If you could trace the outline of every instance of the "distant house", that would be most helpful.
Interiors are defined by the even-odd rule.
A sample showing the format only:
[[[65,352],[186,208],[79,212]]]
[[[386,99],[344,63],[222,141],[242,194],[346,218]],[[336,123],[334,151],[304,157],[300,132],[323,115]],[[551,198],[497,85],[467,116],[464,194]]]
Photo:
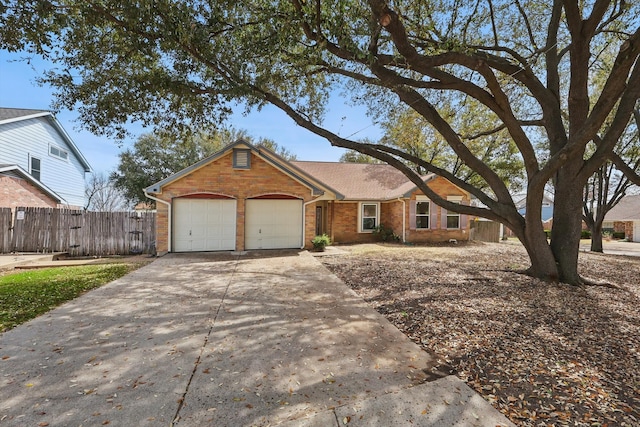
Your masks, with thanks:
[[[376,228],[382,225],[394,232],[400,240],[408,243],[445,242],[452,240],[469,240],[469,219],[467,215],[448,211],[438,206],[426,196],[401,172],[389,165],[303,161],[287,161],[268,150],[240,140],[205,159],[145,189],[146,194],[155,200],[158,214],[156,242],[158,253],[200,251],[296,248],[310,247],[313,236],[326,233],[336,244],[377,241]],[[452,203],[469,204],[470,195],[443,178],[431,174],[423,177],[433,191]]]
[[[545,194],[543,197],[541,209],[541,218],[543,223],[551,223],[553,216],[553,212],[554,202],[550,197]],[[524,195],[520,195],[514,196],[515,205],[521,215],[526,216],[526,194]]]
[[[91,172],[91,167],[78,148],[50,111],[28,109],[0,108],[0,207],[49,207],[66,206],[79,208],[85,206],[85,173]]]
[[[605,216],[603,225],[603,229],[612,230],[616,232],[624,232],[627,240],[635,242],[640,242],[640,195],[624,196],[618,204],[611,209]]]

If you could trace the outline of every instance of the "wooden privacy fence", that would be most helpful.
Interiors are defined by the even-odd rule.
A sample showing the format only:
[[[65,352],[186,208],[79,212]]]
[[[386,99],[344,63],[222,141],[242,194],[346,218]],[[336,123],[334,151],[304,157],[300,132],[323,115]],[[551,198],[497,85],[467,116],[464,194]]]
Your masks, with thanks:
[[[471,221],[471,227],[470,236],[471,240],[481,241],[488,242],[499,242],[500,238],[500,223],[491,221]]]
[[[7,253],[11,251],[11,234],[12,212],[11,208],[0,208],[0,253]]]
[[[155,254],[155,212],[94,212],[78,210],[30,207],[32,208],[16,208],[13,218],[13,226],[5,227],[3,214],[0,210],[0,223],[4,235],[0,239],[0,247],[3,253],[12,252],[66,252],[74,256],[94,256],[121,255],[142,253]],[[9,240],[8,247],[1,246],[5,240]]]

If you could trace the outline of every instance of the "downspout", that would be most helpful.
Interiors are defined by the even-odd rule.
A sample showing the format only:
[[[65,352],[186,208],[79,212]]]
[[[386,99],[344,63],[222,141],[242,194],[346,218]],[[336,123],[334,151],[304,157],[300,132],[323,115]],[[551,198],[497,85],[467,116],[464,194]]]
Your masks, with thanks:
[[[157,202],[163,203],[167,206],[168,214],[168,238],[167,242],[168,244],[167,251],[171,253],[172,245],[172,214],[171,203],[161,199],[152,196],[147,193],[146,190],[143,190],[146,197]],[[157,251],[157,246],[156,249]]]
[[[302,245],[300,249],[304,249],[305,245],[306,233],[306,210],[307,206],[313,203],[315,203],[319,201],[327,200],[333,200],[334,198],[329,196],[325,194],[324,194],[314,199],[307,202],[303,203],[303,210],[302,215],[303,213],[302,230]]]
[[[406,203],[404,198],[398,197],[398,200],[402,202],[402,242],[406,244]]]

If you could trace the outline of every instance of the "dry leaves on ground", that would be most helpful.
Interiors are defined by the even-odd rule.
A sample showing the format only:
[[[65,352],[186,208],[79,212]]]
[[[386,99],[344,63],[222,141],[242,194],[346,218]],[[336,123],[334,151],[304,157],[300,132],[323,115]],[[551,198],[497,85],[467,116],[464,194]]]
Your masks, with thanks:
[[[640,258],[618,257],[584,253],[579,256],[581,273],[590,278],[616,284],[619,289],[597,286],[578,287],[562,284],[549,284],[518,273],[529,265],[526,253],[520,245],[470,243],[465,245],[430,247],[374,246],[351,246],[349,255],[322,258],[325,265],[343,280],[414,341],[439,357],[439,371],[457,375],[515,423],[524,426],[560,425],[599,426],[639,426],[640,420]]]

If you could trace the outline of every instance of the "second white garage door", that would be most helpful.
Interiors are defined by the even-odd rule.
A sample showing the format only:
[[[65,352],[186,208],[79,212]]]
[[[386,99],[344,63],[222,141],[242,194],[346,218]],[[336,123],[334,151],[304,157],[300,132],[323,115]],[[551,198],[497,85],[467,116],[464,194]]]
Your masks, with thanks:
[[[174,223],[173,236],[174,252],[234,250],[236,241],[236,201],[228,199],[186,199],[174,199],[173,206],[173,219]]]
[[[248,199],[245,206],[245,249],[271,249],[300,248],[302,244],[302,226],[303,222],[302,207],[302,200],[292,199]]]

